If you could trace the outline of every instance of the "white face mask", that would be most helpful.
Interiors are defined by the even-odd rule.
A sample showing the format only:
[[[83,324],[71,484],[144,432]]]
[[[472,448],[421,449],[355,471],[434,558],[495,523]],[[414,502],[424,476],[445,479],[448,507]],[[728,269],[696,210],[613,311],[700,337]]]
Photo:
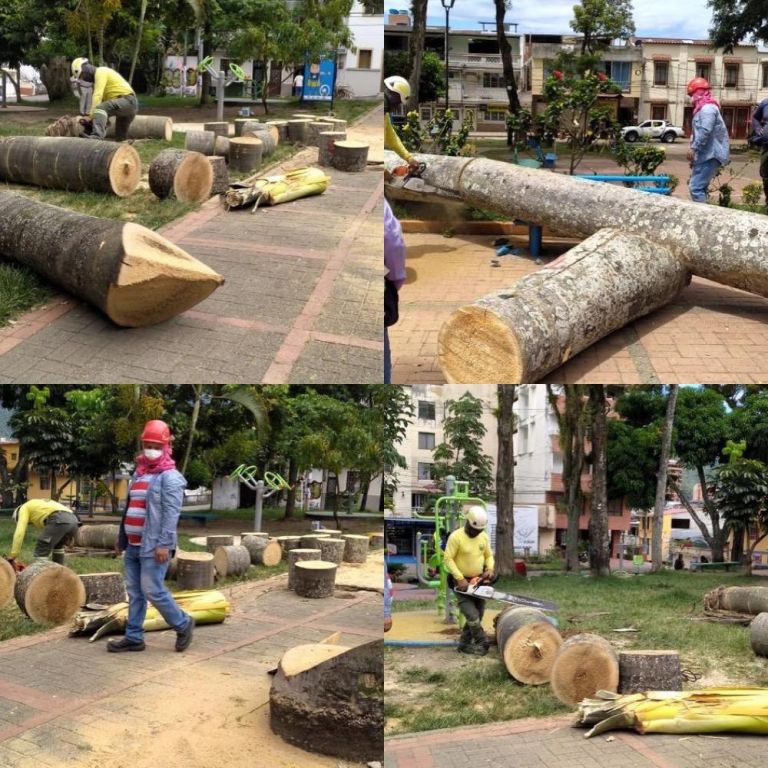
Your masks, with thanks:
[[[144,456],[151,461],[157,460],[163,455],[163,451],[160,449],[144,449],[143,452]]]

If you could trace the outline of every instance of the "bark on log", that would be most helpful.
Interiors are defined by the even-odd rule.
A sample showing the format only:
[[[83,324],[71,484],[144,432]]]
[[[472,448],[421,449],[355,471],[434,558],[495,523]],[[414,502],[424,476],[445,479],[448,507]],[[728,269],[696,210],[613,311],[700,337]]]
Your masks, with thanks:
[[[320,538],[318,542],[321,553],[320,559],[324,561],[340,564],[343,562],[346,543],[344,539],[332,538]]]
[[[229,134],[229,123],[225,121],[226,122],[212,122],[204,123],[204,130],[209,131],[213,131],[217,135],[227,137]]]
[[[312,146],[318,146],[319,133],[329,130],[331,124],[320,121],[314,121],[309,123],[308,128],[308,144]]]
[[[362,142],[350,140],[340,141],[336,140],[333,158],[333,168],[346,172],[361,172],[366,170],[369,149],[369,145]]]
[[[132,140],[151,139],[158,139],[170,142],[173,136],[173,121],[171,117],[142,115],[136,115],[132,121],[128,129],[127,138]],[[106,136],[110,138],[114,137],[115,129],[115,119],[110,117],[108,125]]]
[[[293,588],[296,594],[302,597],[316,599],[332,597],[334,592],[335,580],[337,568],[336,564],[319,560],[301,561],[295,563]]]
[[[225,546],[230,546],[234,544],[234,537],[230,535],[215,535],[206,537],[206,550],[211,553],[214,553],[218,547]]]
[[[438,352],[441,366],[449,382],[536,382],[569,359],[610,333],[672,301],[689,282],[690,276],[680,258],[670,250],[642,237],[607,228],[593,235],[547,267],[524,277],[509,289],[490,294],[454,312],[442,326],[438,339]]]
[[[722,610],[735,612],[748,615],[754,615],[764,612],[768,612],[768,587],[725,587],[721,586],[710,591],[704,596],[704,609],[713,611]]]
[[[230,546],[221,546],[217,548],[214,554],[214,563],[216,571],[221,578],[232,576],[239,576],[246,572],[251,566],[251,558],[249,550],[245,546],[239,545],[232,545]]]
[[[191,130],[186,132],[185,137],[185,150],[197,152],[207,156],[214,155],[214,146],[217,135],[213,131],[197,130]]]
[[[315,753],[325,754],[356,763],[384,760],[384,711],[383,676],[384,672],[383,641],[378,640],[333,654],[340,646],[327,646],[315,656],[307,646],[287,651],[273,679],[270,694],[270,718],[272,730],[288,742]],[[308,658],[316,663],[294,674],[286,674],[286,670],[299,669],[307,664],[296,664],[293,659],[298,656],[301,662]]]
[[[334,127],[331,130],[339,132],[346,132],[348,125],[348,121],[343,119],[329,117],[325,117],[320,119],[323,123],[324,122]]]
[[[85,588],[79,576],[70,569],[47,560],[35,561],[17,576],[14,595],[18,606],[29,618],[38,623],[64,624],[68,622],[85,602],[86,594]]]
[[[16,573],[13,567],[4,558],[0,557],[0,611],[10,602],[13,597],[16,579]]]
[[[205,156],[197,152],[177,149],[168,149],[160,152],[150,164],[148,178],[150,188],[157,197],[164,199],[172,195],[182,202],[203,202],[211,196],[211,188],[213,180],[213,172]]]
[[[369,540],[367,536],[355,535],[343,535],[345,543],[345,549],[343,557],[345,563],[365,563],[367,558],[369,546]]]
[[[288,141],[288,120],[275,120],[273,121],[267,121],[266,125],[274,126],[278,130],[279,143],[284,143]]]
[[[242,538],[250,536],[253,537],[258,537],[262,538],[267,539],[271,538],[268,532],[261,532],[249,531],[247,532],[241,532],[240,536],[242,542]]]
[[[768,657],[768,612],[762,612],[755,617],[750,625],[750,641],[753,652],[757,655],[764,657]],[[2,607],[2,599],[0,599],[0,607]]]
[[[427,155],[415,155],[427,165],[422,177],[426,183],[458,194],[470,205],[503,213],[546,226],[561,234],[585,237],[620,222],[623,231],[652,239],[660,246],[679,254],[692,274],[768,297],[768,223],[764,215],[699,204],[662,195],[657,195],[482,158],[462,158]]]
[[[287,121],[287,127],[288,139],[292,142],[306,145],[308,143],[309,131],[309,124],[315,118],[296,118]]]
[[[551,683],[553,692],[558,699],[564,703],[572,705],[578,703],[584,698],[593,696],[598,690],[617,691],[619,676],[618,660],[615,651],[605,639],[597,635],[586,633],[570,637],[561,646],[554,663],[551,675]]]
[[[215,570],[214,555],[209,552],[184,552],[178,552],[176,578],[178,589],[183,590],[209,589],[214,586],[215,576]]]
[[[229,187],[229,179],[226,161],[225,157],[207,157],[208,161],[211,166],[213,177],[211,192],[211,196],[225,194]]]
[[[288,589],[294,589],[295,581],[295,569],[297,563],[307,561],[315,561],[321,558],[321,552],[319,548],[308,548],[300,547],[289,550],[288,555],[289,572],[288,581]]]
[[[256,129],[249,126],[244,129],[242,138],[249,137],[259,139],[262,143],[262,157],[267,157],[274,153],[279,141],[279,134],[276,128],[262,124],[257,124]]]
[[[255,118],[235,118],[233,122],[234,124],[234,137],[241,137],[243,133],[244,126],[248,123],[256,123],[259,121]]]
[[[230,166],[232,169],[245,172],[257,169],[260,165],[263,151],[263,144],[261,140],[252,136],[246,136],[230,140]]]
[[[111,549],[115,547],[117,543],[119,531],[119,525],[115,524],[99,524],[95,525],[84,525],[78,528],[75,538],[75,546],[99,549]]]
[[[653,650],[645,651],[627,651],[619,652],[619,683],[618,692],[623,694],[642,692],[653,690],[682,691],[682,675],[679,654],[675,651]]]
[[[282,549],[282,559],[287,562],[288,560],[288,554],[291,550],[296,549],[301,547],[301,536],[281,536],[276,539],[280,544]]]
[[[230,146],[230,139],[222,136],[215,136],[213,155],[224,158],[227,163],[229,162]]]
[[[330,534],[315,533],[310,535],[303,535],[300,537],[301,543],[301,548],[312,548],[319,549],[318,539],[323,538],[329,538]]]
[[[141,160],[135,149],[130,145],[76,138],[56,137],[15,136],[0,139],[0,181],[75,191],[91,191],[109,193],[122,197],[132,194],[139,184],[141,173]]]
[[[118,572],[106,572],[102,573],[79,574],[85,589],[85,595],[84,606],[93,603],[110,606],[127,600],[124,578],[123,574]]]
[[[385,545],[385,533],[369,533],[369,545],[371,549],[383,549]]]
[[[514,606],[509,606],[496,617],[495,628],[499,653],[511,677],[523,684],[540,685],[549,682],[553,665],[563,639],[557,630],[547,619],[546,614],[538,609]]]
[[[343,141],[347,139],[346,132],[335,131],[324,131],[319,133],[317,142],[318,150],[318,165],[327,167],[333,165],[333,158],[335,150],[335,141]]]
[[[251,536],[242,538],[242,546],[248,550],[251,564],[267,566],[272,567],[278,564],[282,558],[282,549],[280,544],[277,540]]]

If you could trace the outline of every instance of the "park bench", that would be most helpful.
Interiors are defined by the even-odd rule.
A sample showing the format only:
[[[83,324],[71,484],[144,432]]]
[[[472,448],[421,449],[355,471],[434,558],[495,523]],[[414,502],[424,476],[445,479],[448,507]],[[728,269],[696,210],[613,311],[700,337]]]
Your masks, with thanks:
[[[646,192],[657,194],[670,195],[672,191],[669,175],[647,176],[619,175],[607,174],[575,174],[576,178],[607,183],[621,183],[636,190]]]
[[[189,511],[185,512],[181,512],[178,519],[188,519],[197,521],[201,525],[207,526],[208,522],[217,520],[217,515],[214,513],[210,513],[195,511]]]
[[[739,562],[733,561],[726,561],[724,562],[714,562],[702,563],[692,562],[690,565],[690,571],[703,571],[724,569],[726,571],[730,571],[731,567],[735,568],[743,565]]]

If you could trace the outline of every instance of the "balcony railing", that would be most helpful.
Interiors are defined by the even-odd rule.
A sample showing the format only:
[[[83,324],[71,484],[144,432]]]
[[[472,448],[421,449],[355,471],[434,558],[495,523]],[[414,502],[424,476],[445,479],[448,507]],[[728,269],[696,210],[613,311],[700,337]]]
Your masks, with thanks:
[[[453,68],[458,67],[468,67],[484,69],[496,69],[501,70],[503,67],[501,54],[471,54],[473,53],[462,54],[449,52],[449,66]],[[513,66],[516,71],[522,69],[522,57],[518,55],[512,57]]]

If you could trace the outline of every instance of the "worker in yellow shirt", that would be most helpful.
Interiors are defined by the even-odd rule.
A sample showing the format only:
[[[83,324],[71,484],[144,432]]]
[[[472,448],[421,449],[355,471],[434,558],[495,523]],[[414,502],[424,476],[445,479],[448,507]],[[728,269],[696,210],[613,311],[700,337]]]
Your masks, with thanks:
[[[67,507],[57,501],[37,499],[33,499],[17,507],[13,514],[16,525],[11,550],[8,561],[16,568],[15,559],[20,555],[28,524],[42,530],[38,538],[34,553],[35,558],[46,558],[50,555],[54,563],[64,564],[64,546],[68,539],[73,538],[78,528],[79,522],[75,514]]]
[[[405,78],[398,76],[390,76],[384,80],[385,128],[385,135],[384,140],[385,148],[392,150],[408,163],[414,171],[418,170],[420,164],[403,145],[392,123],[390,114],[393,109],[406,102],[411,93],[410,85]]]
[[[86,87],[91,83],[93,88],[89,114],[92,130],[88,137],[103,140],[106,136],[108,120],[110,116],[115,116],[115,141],[124,141],[127,137],[128,129],[138,111],[138,103],[135,93],[127,81],[116,71],[107,67],[95,67],[86,58],[77,58],[72,63],[71,68],[72,80]]]
[[[458,591],[458,607],[466,621],[459,643],[458,651],[465,653],[484,656],[488,649],[485,632],[482,626],[485,600],[461,593],[467,590],[470,580],[479,577],[488,582],[494,581],[494,558],[486,528],[487,524],[487,511],[481,506],[477,505],[469,508],[466,513],[464,527],[453,531],[448,538],[444,555],[445,565],[449,572],[448,584]]]

